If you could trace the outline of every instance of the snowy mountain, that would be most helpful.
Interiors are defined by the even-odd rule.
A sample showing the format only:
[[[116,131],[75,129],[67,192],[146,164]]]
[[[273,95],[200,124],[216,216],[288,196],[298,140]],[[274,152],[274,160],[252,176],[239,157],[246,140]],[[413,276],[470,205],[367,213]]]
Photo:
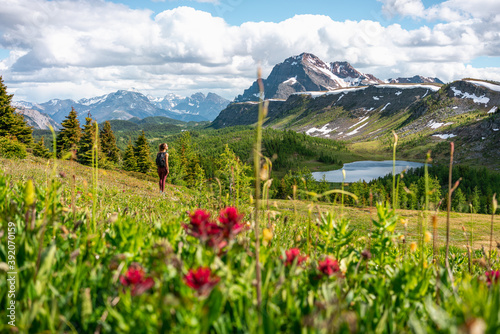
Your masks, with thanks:
[[[170,93],[168,94],[167,94],[163,97],[156,97],[148,96],[148,99],[154,104],[158,107],[162,109],[169,110],[174,109],[177,104],[185,98],[181,96],[176,94]]]
[[[13,102],[13,106],[34,110],[49,115],[55,122],[60,123],[65,119],[72,107],[77,111],[80,122],[84,123],[89,113],[99,122],[107,120],[127,120],[134,117],[141,119],[153,116],[162,116],[184,121],[205,121],[215,119],[219,112],[226,107],[229,102],[216,94],[210,93],[205,97],[201,92],[187,98],[172,94],[168,94],[162,98],[148,97],[135,90],[119,90],[119,91],[104,95],[76,101],[69,99],[53,99],[45,103]]]
[[[500,152],[497,148],[500,137],[500,83],[476,79],[462,79],[443,85],[433,83],[399,84],[383,84],[343,88],[330,91],[301,92],[293,94],[286,100],[271,100],[264,126],[279,129],[287,129],[313,136],[338,140],[357,142],[384,140],[392,135],[392,130],[397,132],[402,143],[406,142],[411,152],[425,149],[426,145],[436,145],[433,158],[449,159],[446,141],[454,141],[459,150],[454,153],[456,161],[499,168]],[[230,126],[256,124],[259,106],[253,102],[231,103],[210,125],[214,128],[221,128]]]
[[[435,78],[420,76],[421,75],[416,75],[412,77],[402,78],[391,79],[393,78],[388,79],[388,82],[391,83],[434,83],[443,84],[443,83],[439,78]]]
[[[173,111],[178,111],[185,114],[190,115],[197,115],[204,118],[211,121],[215,119],[219,115],[220,111],[224,109],[230,102],[216,94],[212,93],[208,93],[206,97],[203,93],[196,93],[190,96],[192,97],[187,97],[180,101],[178,103],[173,109]]]
[[[265,99],[281,99],[285,100],[291,95],[295,93],[309,91],[331,91],[339,88],[348,87],[364,86],[381,84],[386,83],[370,74],[366,74],[359,71],[347,62],[331,62],[329,65],[314,55],[309,53],[303,53],[300,55],[291,57],[279,64],[275,65],[267,79],[263,79],[265,96]],[[257,82],[254,82],[251,87],[245,90],[243,94],[235,98],[234,102],[258,101],[259,95],[259,88]],[[428,78],[421,76],[416,76],[412,78],[405,78],[391,79],[390,83],[443,83],[437,78]]]
[[[330,71],[340,78],[341,78],[350,86],[371,85],[384,83],[383,81],[370,74],[365,74],[357,70],[347,62],[331,62],[330,65]]]
[[[275,65],[267,79],[263,79],[265,95],[265,99],[286,99],[292,94],[297,92],[312,91],[324,91],[349,86],[345,81],[337,76],[330,70],[330,66],[314,55],[309,53],[303,53],[300,55],[291,57],[279,64]],[[245,90],[243,94],[238,96],[234,102],[254,101],[258,101],[259,88],[256,80],[249,89]]]

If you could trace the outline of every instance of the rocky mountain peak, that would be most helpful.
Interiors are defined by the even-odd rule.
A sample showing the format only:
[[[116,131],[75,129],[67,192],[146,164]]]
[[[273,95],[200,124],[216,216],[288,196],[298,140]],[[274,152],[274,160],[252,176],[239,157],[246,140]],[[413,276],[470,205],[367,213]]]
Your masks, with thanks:
[[[350,86],[370,85],[379,84],[383,83],[383,81],[370,74],[366,74],[359,71],[354,68],[351,64],[346,61],[340,61],[330,63],[330,68],[331,72],[341,78]]]
[[[263,80],[265,91],[265,98],[270,99],[286,99],[292,94],[297,92],[312,91],[320,91],[331,90],[339,88],[348,86],[343,80],[331,72],[329,65],[313,54],[307,53],[303,53],[299,55],[290,57],[283,62],[275,66],[268,77]],[[259,96],[259,90],[257,82],[254,82],[250,88],[244,91],[244,93],[236,98],[234,102],[257,101]]]
[[[412,77],[401,77],[394,79],[391,78],[387,80],[390,83],[436,83],[443,84],[443,83],[439,78],[425,77],[420,75],[416,75]]]

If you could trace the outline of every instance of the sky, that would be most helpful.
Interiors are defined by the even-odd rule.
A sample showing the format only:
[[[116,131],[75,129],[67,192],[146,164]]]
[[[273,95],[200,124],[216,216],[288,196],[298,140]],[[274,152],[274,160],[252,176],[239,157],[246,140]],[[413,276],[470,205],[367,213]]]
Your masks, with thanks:
[[[15,101],[45,102],[54,98],[77,100],[102,95],[122,89],[134,88],[142,93],[158,97],[171,93],[188,96],[196,92],[214,92],[230,100],[247,89],[256,78],[257,67],[261,66],[265,78],[274,66],[289,57],[306,52],[312,53],[326,62],[347,61],[360,71],[373,74],[382,80],[419,75],[437,77],[446,82],[468,77],[500,81],[500,0],[357,0],[353,1],[333,0],[73,0],[0,0],[0,75]]]

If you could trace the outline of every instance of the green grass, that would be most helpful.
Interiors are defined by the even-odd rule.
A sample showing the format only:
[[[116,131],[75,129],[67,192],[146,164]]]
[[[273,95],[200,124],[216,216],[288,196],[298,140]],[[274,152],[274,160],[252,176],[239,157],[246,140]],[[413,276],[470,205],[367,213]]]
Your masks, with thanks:
[[[155,178],[116,171],[100,170],[96,196],[92,192],[92,169],[67,161],[51,161],[29,157],[25,160],[0,160],[0,233],[7,231],[7,221],[15,225],[17,286],[16,291],[16,322],[19,332],[96,333],[207,333],[238,332],[307,333],[349,332],[349,327],[364,333],[387,332],[413,332],[417,328],[425,328],[425,332],[457,332],[473,319],[481,319],[491,333],[500,327],[500,284],[488,285],[484,274],[486,263],[481,246],[488,252],[489,216],[453,214],[451,230],[452,242],[450,262],[454,283],[439,263],[444,263],[442,247],[433,252],[431,243],[416,244],[422,237],[417,231],[421,212],[413,211],[392,212],[381,206],[374,208],[346,208],[302,200],[263,200],[258,221],[266,236],[256,240],[251,227],[254,222],[251,197],[245,197],[237,211],[243,214],[238,223],[245,227],[221,249],[187,232],[183,225],[194,226],[188,215],[198,207],[209,211],[215,221],[221,209],[231,204],[231,200],[219,197],[218,191],[198,190],[169,186],[164,194],[158,194]],[[474,259],[470,275],[461,224],[469,228],[471,217],[474,223]],[[259,259],[262,272],[262,314],[256,311],[255,242],[261,246]],[[194,272],[202,267],[209,273],[208,282],[190,288]],[[0,304],[7,305],[8,301],[5,269],[0,269]],[[443,246],[444,216],[438,215],[438,243]],[[0,245],[0,263],[7,262],[7,245],[2,238]],[[139,282],[133,283],[132,268],[140,268]],[[492,266],[496,269],[500,267],[495,250]],[[95,218],[90,209],[95,200],[98,206]],[[301,254],[293,261],[289,260],[293,250]],[[5,332],[11,328],[2,321],[0,331]],[[0,308],[0,316],[6,320],[6,308]],[[402,217],[408,219],[407,231],[401,223]],[[28,179],[33,179],[35,190],[30,190]],[[431,262],[434,255],[438,263]]]

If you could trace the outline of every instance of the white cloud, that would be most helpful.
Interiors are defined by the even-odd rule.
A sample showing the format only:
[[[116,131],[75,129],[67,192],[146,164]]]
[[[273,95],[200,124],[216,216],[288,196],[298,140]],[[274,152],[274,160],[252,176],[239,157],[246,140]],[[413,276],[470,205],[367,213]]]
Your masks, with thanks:
[[[449,22],[473,18],[484,19],[497,17],[500,10],[500,1],[496,0],[451,0],[445,1],[427,8],[423,4],[422,0],[377,0],[383,3],[382,10],[386,16],[391,17],[397,16],[417,18],[423,18],[429,20],[436,20]]]
[[[347,60],[363,71],[371,72],[383,79],[396,76],[437,76],[446,81],[469,76],[499,80],[499,68],[477,69],[465,65],[477,56],[500,55],[500,17],[485,14],[497,8],[496,2],[480,0],[487,10],[478,9],[461,0],[450,0],[432,8],[424,8],[420,0],[384,0],[385,11],[417,18],[429,18],[449,10],[448,16],[458,15],[461,20],[437,24],[432,28],[424,26],[410,31],[396,24],[383,26],[378,22],[367,20],[338,22],[325,15],[298,15],[279,23],[265,22],[247,22],[237,26],[231,26],[221,18],[189,7],[180,7],[154,15],[150,10],[133,10],[125,6],[97,0],[76,1],[64,0],[6,0],[8,5],[0,7],[0,48],[12,50],[8,58],[0,61],[0,69],[10,90],[15,92],[15,99],[26,99],[42,102],[54,97],[82,98],[133,87],[156,96],[171,92],[187,95],[194,92],[212,90],[230,99],[240,93],[254,81],[257,65],[262,64],[264,75],[268,75],[274,65],[293,55],[310,51],[326,61]]]

